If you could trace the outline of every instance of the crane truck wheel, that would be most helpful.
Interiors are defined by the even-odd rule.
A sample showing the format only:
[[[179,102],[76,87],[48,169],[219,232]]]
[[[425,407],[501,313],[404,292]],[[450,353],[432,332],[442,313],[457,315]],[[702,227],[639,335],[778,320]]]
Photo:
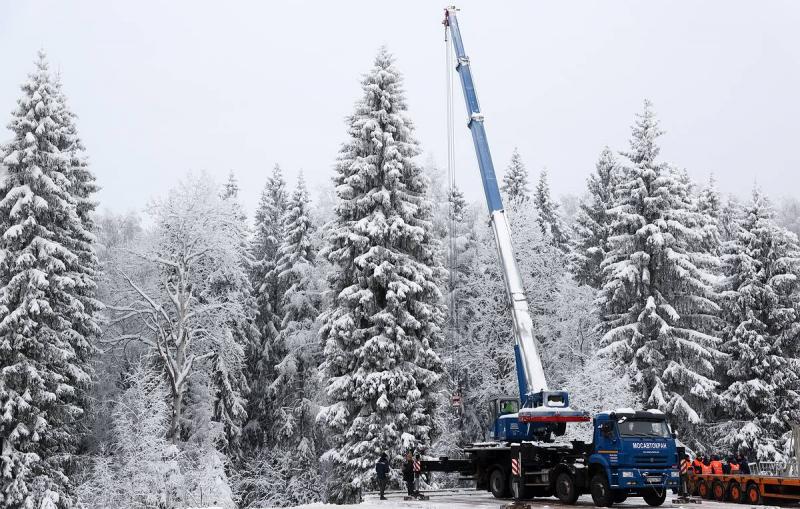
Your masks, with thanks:
[[[711,491],[707,482],[702,480],[698,483],[698,487],[697,489],[698,495],[704,499],[709,499]]]
[[[563,503],[569,505],[574,505],[580,495],[576,489],[574,477],[569,472],[562,472],[557,476],[555,484],[555,493],[558,499]]]
[[[627,498],[627,494],[623,493],[615,493],[613,497],[614,504],[615,503],[621,503],[625,502]]]
[[[613,496],[606,475],[602,472],[596,474],[591,478],[590,485],[590,492],[595,506],[600,507],[611,507],[613,504]]]
[[[667,491],[668,490],[664,489],[660,491],[656,490],[646,492],[643,496],[644,501],[650,506],[656,507],[661,506],[664,502],[666,498]]]
[[[758,486],[754,483],[750,483],[747,487],[746,494],[746,503],[753,505],[760,505],[762,501],[761,493]]]
[[[741,503],[743,498],[743,492],[739,483],[735,481],[732,481],[728,488],[727,500],[731,502],[737,503]]]
[[[718,501],[724,501],[726,492],[724,485],[719,481],[715,481],[712,485],[712,490],[713,498]]]
[[[510,490],[508,480],[502,468],[496,468],[491,471],[489,482],[490,489],[494,497],[500,499],[507,498]]]

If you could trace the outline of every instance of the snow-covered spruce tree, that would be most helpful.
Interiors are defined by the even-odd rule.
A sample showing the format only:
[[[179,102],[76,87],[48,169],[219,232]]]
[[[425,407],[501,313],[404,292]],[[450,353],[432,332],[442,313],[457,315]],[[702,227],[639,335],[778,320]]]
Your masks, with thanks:
[[[283,444],[296,447],[303,438],[313,439],[315,406],[307,388],[312,387],[320,360],[317,320],[321,301],[321,290],[318,281],[320,275],[316,269],[316,255],[313,244],[314,227],[309,213],[310,203],[304,180],[301,173],[295,190],[289,200],[285,217],[277,267],[278,280],[281,287],[285,289],[281,302],[282,320],[280,333],[284,354],[282,358],[276,359],[275,378],[272,382],[270,391],[274,404],[270,434]]]
[[[547,170],[542,170],[534,195],[534,203],[538,214],[536,218],[543,235],[548,236],[556,246],[565,251],[568,249],[569,240],[567,231],[559,212],[559,205],[552,199],[549,186]]]
[[[716,187],[716,179],[712,174],[707,183],[702,188],[698,194],[696,204],[697,211],[700,215],[701,225],[701,230],[703,238],[703,250],[713,257],[719,257],[722,239],[720,235],[719,226],[722,209],[721,197]]]
[[[612,151],[606,146],[602,151],[596,166],[596,172],[587,178],[587,194],[580,202],[572,241],[571,266],[577,282],[599,289],[603,282],[603,275],[600,267],[609,249],[608,242],[610,231],[610,217],[607,211],[613,207],[614,191],[617,180],[618,165]]]
[[[645,100],[644,111],[638,115],[632,130],[631,149],[626,155],[632,164],[624,170],[616,195],[616,206],[609,211],[612,219],[609,251],[602,265],[605,281],[597,300],[601,312],[604,348],[600,351],[615,358],[627,371],[646,404],[668,413],[676,427],[683,429],[701,422],[706,406],[713,400],[717,383],[713,378],[714,366],[725,357],[718,350],[720,340],[697,330],[718,313],[718,306],[711,300],[712,292],[708,275],[697,263],[699,243],[702,239],[697,212],[689,208],[688,190],[679,173],[666,164],[655,161],[660,151],[656,141],[661,132],[649,102]]]
[[[780,446],[782,435],[790,429],[790,424],[800,419],[800,380],[798,368],[796,339],[800,330],[798,322],[800,257],[796,236],[775,224],[772,208],[767,198],[755,189],[750,203],[746,206],[734,247],[724,257],[728,291],[724,292],[725,316],[728,322],[723,348],[730,356],[727,366],[727,386],[722,393],[721,399],[726,416],[734,421],[734,428],[723,441],[727,445],[761,461],[775,461],[785,459]]]
[[[362,80],[363,96],[348,120],[348,140],[340,150],[335,177],[338,198],[335,223],[330,233],[326,255],[336,268],[330,279],[335,298],[331,309],[326,313],[320,335],[325,344],[323,366],[329,381],[327,393],[331,403],[320,412],[320,419],[328,428],[332,448],[322,457],[332,465],[328,491],[331,501],[348,502],[359,498],[361,489],[373,482],[373,465],[382,451],[395,460],[406,450],[425,448],[433,438],[432,417],[437,398],[436,393],[442,367],[434,348],[440,343],[443,313],[437,279],[443,274],[436,257],[438,247],[431,233],[430,205],[426,196],[427,181],[414,159],[419,151],[407,112],[401,77],[388,51],[380,49],[372,68]]]
[[[516,147],[513,152],[507,168],[503,177],[503,182],[501,189],[509,202],[523,202],[530,199],[530,191],[528,187],[528,172]]]
[[[474,285],[477,250],[477,240],[475,228],[476,218],[475,211],[467,205],[463,192],[454,185],[448,193],[447,218],[450,224],[448,231],[443,243],[449,271],[448,277],[442,286],[447,299],[448,312],[446,334],[438,351],[448,375],[447,394],[459,393],[465,398],[474,390],[470,384],[472,379],[464,361],[470,354],[465,346],[466,331],[472,318],[478,311],[471,306],[476,293],[484,291]],[[468,408],[465,404],[458,410],[449,405],[442,405],[436,413],[443,432],[432,446],[435,454],[452,455],[462,445],[480,436],[480,429],[472,414],[468,415],[462,411]]]
[[[270,417],[272,409],[269,391],[270,384],[275,378],[275,366],[284,353],[279,333],[282,319],[279,308],[282,294],[277,275],[278,252],[282,239],[283,217],[287,204],[287,195],[286,186],[280,166],[276,164],[263,189],[255,215],[255,231],[250,250],[253,262],[250,274],[251,285],[255,293],[258,312],[256,323],[260,338],[247,348],[247,375],[251,393],[247,410],[249,419],[245,432],[251,448],[256,449],[272,439],[267,434],[271,424]]]
[[[739,222],[740,224],[742,213],[742,207],[737,198],[730,194],[720,212],[719,229],[720,239],[724,248],[725,243],[735,242],[738,236]]]
[[[227,332],[221,337],[218,348],[212,360],[212,382],[214,389],[214,419],[222,424],[224,431],[219,449],[231,458],[240,458],[242,431],[247,417],[244,398],[249,395],[244,363],[246,349],[249,345],[260,342],[260,334],[255,324],[257,313],[256,302],[248,276],[252,269],[253,261],[250,255],[248,242],[249,232],[246,215],[238,199],[239,186],[232,171],[220,194],[225,208],[231,208],[236,219],[223,225],[228,231],[226,235],[236,246],[238,252],[242,255],[239,263],[219,266],[210,277],[210,290],[212,298],[234,301],[240,304],[242,312],[227,316]]]
[[[90,382],[91,337],[96,327],[90,310],[83,307],[93,287],[91,268],[84,264],[91,258],[91,234],[85,230],[72,191],[70,153],[62,153],[59,147],[66,136],[58,90],[50,76],[44,54],[40,52],[35,71],[21,87],[23,92],[9,125],[13,138],[3,149],[3,163],[7,168],[7,176],[0,184],[0,352],[2,375],[0,379],[0,436],[4,437],[2,456],[3,468],[0,484],[0,507],[72,507],[74,497],[73,488],[66,474],[78,437],[74,423],[83,415],[84,393]]]

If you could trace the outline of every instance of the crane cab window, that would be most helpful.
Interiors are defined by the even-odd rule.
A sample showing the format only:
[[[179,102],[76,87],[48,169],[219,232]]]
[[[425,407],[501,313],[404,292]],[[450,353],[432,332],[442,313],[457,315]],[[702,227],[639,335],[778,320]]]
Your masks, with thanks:
[[[500,414],[503,415],[517,413],[519,410],[519,402],[515,400],[500,400]]]
[[[564,398],[563,394],[547,394],[547,407],[566,407],[566,402]]]

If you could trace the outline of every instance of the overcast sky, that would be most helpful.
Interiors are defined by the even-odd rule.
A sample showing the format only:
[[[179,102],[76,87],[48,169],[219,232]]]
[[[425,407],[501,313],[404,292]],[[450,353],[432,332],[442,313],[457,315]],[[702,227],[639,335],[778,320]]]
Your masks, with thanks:
[[[360,93],[359,82],[381,44],[387,44],[405,75],[410,112],[424,150],[442,164],[445,160],[445,54],[441,21],[444,1],[167,2],[61,1],[0,2],[0,119],[6,124],[39,47],[47,51],[53,70],[59,69],[101,187],[100,206],[119,211],[139,209],[190,170],[206,170],[221,181],[232,169],[241,181],[243,201],[252,212],[269,169],[278,161],[292,180],[301,168],[313,184],[328,181],[339,145],[345,138],[344,120]],[[629,127],[645,96],[651,99],[667,133],[662,139],[662,158],[685,168],[698,181],[715,172],[722,191],[746,194],[756,180],[771,195],[796,194],[800,177],[800,97],[800,1],[734,1],[460,2],[460,19],[466,50],[470,56],[496,167],[503,172],[513,147],[517,145],[534,178],[546,165],[555,194],[579,193],[604,144],[618,150],[627,148]],[[460,91],[456,89],[457,181],[472,198],[481,200],[480,185]]]

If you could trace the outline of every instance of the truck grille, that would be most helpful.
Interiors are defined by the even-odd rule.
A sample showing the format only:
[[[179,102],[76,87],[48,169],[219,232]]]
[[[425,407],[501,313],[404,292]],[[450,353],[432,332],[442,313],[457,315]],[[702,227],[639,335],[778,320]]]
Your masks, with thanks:
[[[669,462],[665,456],[657,455],[649,455],[643,454],[641,455],[635,455],[634,460],[637,466],[642,467],[664,467],[668,466]]]

